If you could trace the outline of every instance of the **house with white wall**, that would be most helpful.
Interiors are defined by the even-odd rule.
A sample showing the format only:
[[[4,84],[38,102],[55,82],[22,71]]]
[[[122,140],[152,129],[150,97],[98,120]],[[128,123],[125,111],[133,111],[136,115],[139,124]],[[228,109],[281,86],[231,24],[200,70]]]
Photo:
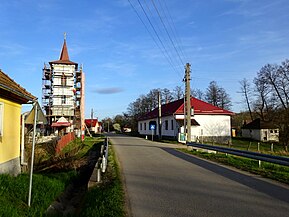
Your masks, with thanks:
[[[273,123],[265,121],[263,121],[259,118],[256,119],[249,123],[244,125],[241,130],[242,134],[242,137],[247,138],[253,139],[258,141],[267,142],[271,141],[278,142],[279,140],[279,131],[278,127],[273,124]]]
[[[208,103],[193,97],[191,97],[192,114],[191,119],[191,129],[192,141],[203,142],[228,142],[231,138],[231,117],[234,113],[230,111],[214,106]],[[161,135],[164,137],[178,138],[181,135],[185,133],[184,126],[184,99],[180,99],[161,106],[161,125],[159,126],[159,112],[158,108],[154,109],[153,111],[149,112],[141,117],[138,122],[138,132],[142,135],[151,135],[153,134],[157,136],[159,135],[159,127],[161,128]],[[152,131],[149,126],[153,124],[157,125],[156,126],[152,133]]]

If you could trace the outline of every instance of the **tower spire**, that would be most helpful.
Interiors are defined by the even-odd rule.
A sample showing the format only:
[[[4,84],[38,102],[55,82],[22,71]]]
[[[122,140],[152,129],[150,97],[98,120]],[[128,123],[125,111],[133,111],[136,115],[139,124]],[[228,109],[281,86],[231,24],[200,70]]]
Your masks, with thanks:
[[[64,41],[60,56],[60,59],[58,60],[62,60],[69,61],[69,58],[68,51],[66,43],[66,31],[64,34]]]

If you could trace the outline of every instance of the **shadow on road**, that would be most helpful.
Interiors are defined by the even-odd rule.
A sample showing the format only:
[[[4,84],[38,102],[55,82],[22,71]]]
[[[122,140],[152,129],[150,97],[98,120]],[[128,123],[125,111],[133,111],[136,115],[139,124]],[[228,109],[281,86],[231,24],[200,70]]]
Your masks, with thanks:
[[[194,164],[211,171],[232,180],[247,186],[258,191],[285,202],[289,204],[289,189],[281,186],[272,184],[268,182],[258,179],[248,175],[243,174],[238,172],[218,165],[213,163],[208,162],[181,152],[171,148],[161,148],[165,151],[174,156]]]

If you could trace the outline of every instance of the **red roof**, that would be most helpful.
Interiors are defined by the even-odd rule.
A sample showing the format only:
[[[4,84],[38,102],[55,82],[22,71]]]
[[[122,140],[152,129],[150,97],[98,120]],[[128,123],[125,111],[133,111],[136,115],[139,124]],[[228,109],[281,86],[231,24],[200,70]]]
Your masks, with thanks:
[[[85,119],[85,123],[87,127],[91,127],[92,124],[92,127],[95,127],[98,122],[98,119]]]
[[[203,114],[211,114],[218,115],[216,114],[229,115],[233,115],[234,113],[230,111],[214,106],[213,105],[193,97],[191,97],[191,105],[194,109],[194,114],[198,115]],[[167,104],[162,105],[161,110],[162,108],[162,116],[168,116],[176,114],[184,114],[184,99],[179,99],[181,100],[174,101]],[[157,108],[152,111],[147,113],[139,119],[142,120],[150,119],[158,117],[158,108]]]
[[[48,63],[53,64],[59,64],[74,65],[78,65],[78,64],[71,61],[69,59],[68,51],[66,43],[66,39],[64,39],[64,41],[61,52],[59,60],[53,61]]]
[[[54,124],[53,122],[51,126],[54,127],[66,127],[71,126],[71,123],[67,122],[54,122]]]

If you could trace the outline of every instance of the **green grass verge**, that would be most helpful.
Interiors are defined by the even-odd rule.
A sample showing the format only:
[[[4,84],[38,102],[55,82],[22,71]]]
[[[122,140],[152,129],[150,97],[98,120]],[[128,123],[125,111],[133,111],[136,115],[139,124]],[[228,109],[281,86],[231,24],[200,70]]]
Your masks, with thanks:
[[[7,175],[0,175],[0,216],[14,217],[31,216],[45,216],[45,212],[49,206],[65,189],[70,182],[78,176],[78,172],[74,169],[65,168],[67,169],[59,171],[55,170],[49,172],[33,173],[33,179],[32,194],[31,207],[28,207],[27,203],[28,199],[29,183],[29,173],[24,173],[14,177]],[[66,146],[61,153],[64,157],[67,153],[67,157],[72,156],[74,161],[78,160],[85,156],[93,144],[100,142],[103,138],[94,138],[86,137],[85,141],[82,143],[80,139],[77,139]]]
[[[124,193],[121,179],[120,174],[119,167],[115,159],[115,153],[110,145],[109,150],[108,165],[107,170],[102,179],[102,183],[96,186],[89,189],[87,193],[83,204],[83,208],[77,216],[93,217],[122,217],[126,216],[125,211],[124,204]]]
[[[33,175],[32,198],[31,203],[31,207],[28,207],[27,203],[28,199],[29,183],[29,174],[22,174],[16,177],[14,177],[7,175],[0,175],[0,216],[39,216],[43,216],[43,214],[51,203],[64,190],[66,185],[71,179],[71,178],[76,176],[76,171],[71,171],[66,173],[60,173],[51,175],[35,174]]]
[[[283,183],[289,184],[289,168],[284,166],[280,166],[275,164],[265,162],[261,162],[261,167],[259,167],[259,164],[257,160],[254,160],[246,158],[229,155],[219,153],[215,154],[195,151],[190,151],[183,149],[177,149],[180,151],[187,153],[216,162],[226,165],[227,165],[246,171],[263,176],[264,177],[279,181]]]
[[[259,152],[269,154],[275,155],[279,155],[288,156],[289,154],[287,151],[286,153],[284,146],[278,143],[274,142],[275,143],[269,142],[260,142],[244,138],[232,138],[232,145],[229,147],[243,150],[245,150],[257,152],[258,150],[258,142],[259,144]],[[228,147],[228,145],[218,144],[218,146]],[[273,147],[270,146],[273,144]],[[273,150],[270,149],[273,148]]]

